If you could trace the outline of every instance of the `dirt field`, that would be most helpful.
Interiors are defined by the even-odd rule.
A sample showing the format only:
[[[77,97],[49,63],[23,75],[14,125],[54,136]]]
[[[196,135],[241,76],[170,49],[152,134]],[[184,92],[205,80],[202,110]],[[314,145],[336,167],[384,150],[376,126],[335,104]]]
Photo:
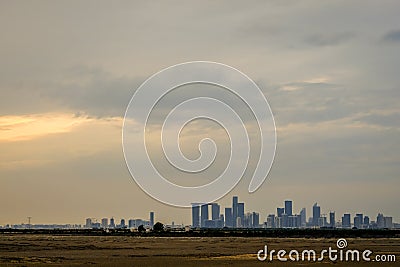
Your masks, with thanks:
[[[207,237],[197,238],[163,238],[116,236],[61,236],[39,235],[18,235],[2,234],[0,238],[0,266],[90,266],[94,265],[103,266],[233,266],[304,266],[320,264],[342,266],[400,266],[400,239],[395,238],[389,239],[347,239],[348,245],[346,249],[355,249],[362,251],[368,249],[374,252],[369,258],[373,259],[378,254],[391,254],[396,256],[396,262],[388,262],[382,263],[361,261],[357,262],[333,262],[326,258],[320,262],[308,262],[297,261],[280,262],[276,258],[271,262],[267,261],[261,262],[257,260],[256,253],[268,244],[268,251],[284,249],[288,252],[293,249],[300,251],[307,249],[312,249],[318,253],[323,249],[330,247],[337,250],[336,239],[266,238],[238,238],[234,237],[220,238],[211,238]]]

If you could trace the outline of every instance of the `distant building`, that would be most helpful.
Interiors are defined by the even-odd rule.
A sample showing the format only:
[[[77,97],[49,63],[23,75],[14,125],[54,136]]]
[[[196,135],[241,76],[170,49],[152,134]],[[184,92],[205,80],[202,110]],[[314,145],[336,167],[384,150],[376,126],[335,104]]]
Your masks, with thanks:
[[[392,217],[384,217],[384,228],[392,229],[393,227],[393,221]]]
[[[241,217],[237,217],[236,220],[236,226],[237,228],[241,228],[242,226],[242,222]]]
[[[232,208],[225,208],[225,226],[228,227],[233,227],[233,221]]]
[[[103,228],[107,228],[108,226],[108,218],[102,218],[101,223],[101,227]]]
[[[253,214],[251,213],[247,213],[244,215],[244,219],[242,223],[242,227],[247,228],[252,228]]]
[[[363,214],[359,213],[354,217],[354,227],[358,229],[362,229],[363,227]]]
[[[205,221],[209,220],[208,205],[209,204],[205,204],[201,205],[201,221],[200,225],[201,227],[205,227]]]
[[[115,228],[115,222],[113,216],[110,220],[109,228]]]
[[[288,216],[292,216],[293,215],[292,208],[292,201],[290,200],[285,200],[284,204],[285,206],[285,212]]]
[[[86,221],[85,227],[88,228],[92,228],[92,219],[91,218],[87,218]]]
[[[329,214],[329,225],[330,227],[334,227],[336,226],[335,217],[335,212],[331,211]]]
[[[275,215],[273,214],[269,214],[267,217],[266,223],[266,227],[269,228],[276,228],[275,221]]]
[[[370,220],[368,216],[364,216],[364,218],[363,223],[365,228],[369,228],[370,222]]]
[[[275,220],[275,228],[282,228],[283,226],[282,220],[283,221],[282,217],[276,217]]]
[[[259,213],[255,212],[253,212],[252,215],[252,227],[255,228],[259,228],[260,223],[259,218]]]
[[[378,212],[377,218],[376,225],[377,223],[377,228],[381,228],[379,229],[385,228],[385,220],[383,214],[379,213]]]
[[[278,206],[277,211],[277,217],[282,217],[282,216],[285,212],[284,213],[284,208],[279,208]]]
[[[239,227],[243,227],[244,215],[244,203],[238,203],[238,217],[242,220],[240,220],[241,222],[241,226],[236,226]]]
[[[211,206],[212,216],[212,220],[219,220],[220,214],[220,205],[216,203],[212,203]]]
[[[298,228],[300,225],[300,216],[298,215],[290,215],[292,216],[288,216],[288,223],[287,227],[292,228]]]
[[[305,227],[307,222],[305,221],[307,220],[306,217],[306,208],[302,208],[302,210],[300,212],[300,223],[301,227]]]
[[[318,225],[316,226],[322,227],[326,227],[327,225],[327,218],[324,216],[320,217],[318,219]]]
[[[238,198],[237,196],[233,196],[232,203],[233,201],[232,206],[232,216],[233,226],[234,228],[237,227],[238,208]]]
[[[151,227],[150,226],[150,221],[148,221],[140,219],[130,219],[128,222],[128,224],[129,228],[136,229],[141,225],[142,225],[147,228]]]
[[[154,224],[154,212],[150,212],[149,216],[150,218],[149,217],[150,221],[150,227],[153,228]]]
[[[287,228],[289,224],[288,219],[288,215],[284,213],[283,215],[282,213],[281,222],[281,227],[283,228]]]
[[[222,224],[220,228],[223,228],[225,225],[225,218],[223,214],[220,214],[220,216],[219,220],[220,220]]]
[[[192,227],[194,228],[196,228],[200,227],[200,204],[196,203],[192,203]]]
[[[316,202],[313,206],[313,226],[319,226],[319,218],[321,217],[320,208]]]
[[[126,228],[126,226],[125,219],[122,219],[121,218],[119,227],[122,228]]]
[[[348,213],[347,213],[343,215],[342,220],[342,228],[351,228],[351,215]]]

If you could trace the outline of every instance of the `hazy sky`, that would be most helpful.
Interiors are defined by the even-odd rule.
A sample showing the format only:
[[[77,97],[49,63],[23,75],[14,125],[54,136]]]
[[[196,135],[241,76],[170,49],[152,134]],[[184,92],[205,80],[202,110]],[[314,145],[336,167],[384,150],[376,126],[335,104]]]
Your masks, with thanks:
[[[246,193],[250,179],[245,177],[231,193],[219,201],[224,206],[230,205],[233,194],[246,203],[246,211],[257,210],[263,219],[287,198],[294,200],[294,212],[307,207],[307,216],[311,215],[311,205],[318,201],[324,214],[334,209],[339,219],[344,212],[364,212],[375,219],[379,211],[400,221],[399,198],[400,176],[400,22],[398,1],[257,1],[235,3],[231,1],[165,1],[146,3],[127,1],[0,1],[0,224],[27,222],[27,216],[33,216],[32,223],[84,223],[85,217],[147,218],[150,210],[156,211],[156,221],[190,224],[190,209],[174,208],[160,203],[148,196],[132,181],[124,160],[121,142],[122,120],[127,105],[136,88],[151,75],[168,66],[192,60],[208,60],[228,64],[246,73],[261,87],[274,113],[278,137],[276,159],[267,180],[259,190],[252,194]],[[219,135],[210,127],[192,125],[185,136]]]

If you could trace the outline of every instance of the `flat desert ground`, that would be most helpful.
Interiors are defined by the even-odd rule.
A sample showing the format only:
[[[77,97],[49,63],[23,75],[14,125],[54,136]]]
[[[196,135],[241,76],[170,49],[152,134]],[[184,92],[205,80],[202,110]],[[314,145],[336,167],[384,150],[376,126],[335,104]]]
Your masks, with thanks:
[[[400,266],[400,239],[396,238],[387,239],[383,238],[372,239],[358,238],[347,238],[348,245],[346,249],[356,249],[360,251],[367,249],[373,251],[372,257],[378,254],[389,254],[396,255],[396,262],[387,262],[383,263],[362,261],[358,262],[331,262],[327,258],[320,262],[280,262],[275,259],[271,262],[259,262],[255,254],[267,244],[269,250],[273,249],[277,250],[284,249],[288,251],[295,249],[299,251],[306,249],[312,249],[318,252],[329,247],[336,249],[336,239],[290,238],[225,237],[141,237],[119,236],[68,236],[46,235],[0,234],[0,266],[147,266],[281,266],[305,266],[323,264],[327,266]]]

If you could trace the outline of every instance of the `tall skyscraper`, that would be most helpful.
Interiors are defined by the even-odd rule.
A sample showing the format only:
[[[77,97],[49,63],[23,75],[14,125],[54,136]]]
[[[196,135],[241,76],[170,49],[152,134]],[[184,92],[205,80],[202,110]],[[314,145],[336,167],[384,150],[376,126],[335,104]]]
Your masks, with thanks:
[[[280,217],[278,218],[282,217],[282,216],[285,212],[284,213],[284,208],[277,208],[277,217]]]
[[[110,223],[109,227],[111,228],[115,228],[115,221],[113,217],[110,219]]]
[[[212,216],[212,220],[219,220],[220,218],[220,205],[217,203],[213,203],[211,204]]]
[[[305,227],[307,222],[306,213],[306,208],[302,208],[302,210],[300,212],[300,225],[301,227]]]
[[[259,222],[259,213],[255,212],[253,212],[252,215],[252,227],[254,228],[258,228],[260,223]]]
[[[235,229],[237,220],[238,214],[238,198],[237,196],[233,196],[232,212],[233,226]]]
[[[368,216],[364,216],[364,220],[363,223],[365,228],[369,228],[370,220]]]
[[[205,227],[205,222],[209,220],[208,204],[202,204],[201,207],[201,221],[200,225],[201,227]]]
[[[150,227],[153,228],[154,224],[154,212],[150,212],[150,217],[149,215],[150,219],[149,217],[150,221]]]
[[[351,215],[348,213],[347,213],[343,215],[342,220],[342,228],[351,228]]]
[[[291,216],[293,215],[292,210],[292,201],[290,200],[285,200],[284,204],[285,206],[285,214],[289,215],[287,216]]]
[[[200,227],[200,204],[196,203],[192,203],[192,227],[195,228]]]
[[[329,214],[330,221],[329,222],[330,227],[335,227],[336,223],[335,225],[335,212],[331,211]]]
[[[321,217],[320,208],[316,202],[313,206],[313,226],[318,226],[319,224],[319,218]]]
[[[225,208],[225,226],[228,227],[233,227],[233,223],[232,208]]]
[[[377,227],[380,228],[384,228],[385,226],[385,222],[383,214],[379,213],[378,212],[376,223],[377,223]]]
[[[245,214],[244,211],[244,203],[238,203],[238,215],[237,213],[238,218],[242,219],[240,220],[242,225],[240,226],[243,227],[244,217],[245,217],[244,214]],[[239,227],[238,225],[237,227]]]
[[[121,219],[120,222],[120,226],[121,228],[125,228],[126,226],[125,219]]]
[[[354,217],[354,227],[358,228],[356,229],[360,229],[362,228],[363,220],[363,214],[359,213]]]
[[[92,228],[92,219],[91,218],[87,218],[86,221],[85,227],[88,228]]]
[[[384,219],[384,228],[392,229],[393,227],[393,218],[388,216],[385,216]]]
[[[102,218],[101,223],[101,227],[103,228],[107,228],[108,226],[108,218]]]

